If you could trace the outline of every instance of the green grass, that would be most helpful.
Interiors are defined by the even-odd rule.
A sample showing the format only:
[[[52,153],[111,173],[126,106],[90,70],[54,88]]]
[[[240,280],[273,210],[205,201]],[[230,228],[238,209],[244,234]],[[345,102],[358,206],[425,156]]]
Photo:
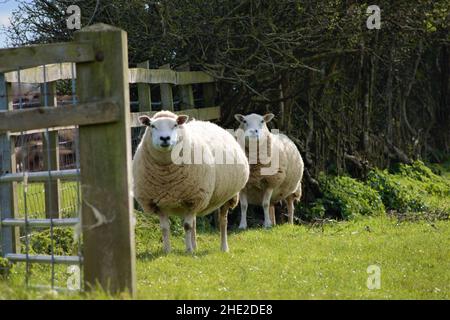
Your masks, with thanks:
[[[172,237],[173,252],[167,255],[161,252],[161,243],[153,232],[139,239],[137,267],[139,299],[450,299],[450,221],[398,223],[396,219],[385,217],[364,217],[353,221],[324,224],[323,228],[285,225],[269,230],[256,229],[245,232],[232,233],[229,238],[231,252],[226,254],[219,251],[219,235],[215,233],[203,233],[199,235],[199,251],[193,255],[185,254],[182,236]],[[13,271],[8,289],[0,287],[0,299],[21,297],[28,298],[55,298],[48,293],[37,291],[27,291],[19,286],[23,283],[21,270]],[[369,290],[366,285],[368,265],[378,265],[381,269],[381,289]],[[109,298],[105,293],[97,293],[84,298]],[[83,298],[79,294],[68,298]],[[56,298],[66,298],[59,294]]]
[[[45,206],[44,189],[45,191],[44,183],[31,183],[27,185],[26,207],[29,218],[41,218],[45,217]],[[77,191],[77,182],[62,181],[60,189],[60,205],[63,218],[64,217],[71,217],[76,216]],[[23,216],[25,212],[25,204],[24,187],[23,183],[19,183],[17,187],[18,205],[19,213]]]
[[[374,214],[364,210],[372,205],[374,196],[364,191],[366,187],[348,178],[338,178],[333,182],[346,190],[329,189],[329,199],[323,203],[329,206],[338,205],[346,210],[361,209],[362,214],[350,215],[352,219],[346,221],[322,220],[321,224],[292,226],[284,225],[268,230],[258,228],[243,232],[231,231],[229,237],[230,253],[220,253],[218,231],[201,228],[198,238],[199,250],[193,255],[184,253],[183,229],[179,219],[172,219],[172,254],[162,253],[161,235],[156,217],[137,213],[136,242],[138,299],[450,299],[450,174],[450,165],[432,167],[435,172],[439,171],[440,175],[432,174],[418,162],[414,167],[401,169],[395,173],[381,172],[381,176],[372,181],[379,192],[383,192],[383,201],[390,214]],[[126,295],[112,297],[100,290],[92,293],[54,294],[47,290],[35,290],[24,287],[24,264],[15,264],[6,280],[0,280],[0,299],[90,299],[131,298]],[[50,266],[32,265],[30,283],[48,285],[50,281]],[[381,268],[381,288],[371,290],[367,288],[367,267],[375,265]],[[56,266],[56,285],[64,288],[70,275],[66,266]],[[59,233],[60,250],[71,250],[72,233]],[[48,250],[48,234],[41,233],[32,237],[39,249]],[[362,195],[367,200],[365,206],[361,206],[353,201]],[[422,211],[410,211],[409,208],[421,208]],[[39,193],[38,189],[30,191]]]

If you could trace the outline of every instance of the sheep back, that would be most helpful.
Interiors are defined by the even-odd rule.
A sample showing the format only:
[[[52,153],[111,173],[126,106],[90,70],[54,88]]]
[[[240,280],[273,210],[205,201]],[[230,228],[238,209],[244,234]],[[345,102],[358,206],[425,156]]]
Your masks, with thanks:
[[[259,163],[250,165],[250,177],[244,191],[250,204],[260,205],[262,203],[264,190],[268,188],[273,188],[273,193],[271,199],[271,204],[281,200],[294,193],[298,192],[303,174],[303,168],[304,166],[302,158],[295,144],[284,134],[270,134],[272,144],[277,146],[279,157],[279,164],[278,171],[272,175],[261,175],[261,169],[265,167],[270,167],[272,163],[266,164]]]

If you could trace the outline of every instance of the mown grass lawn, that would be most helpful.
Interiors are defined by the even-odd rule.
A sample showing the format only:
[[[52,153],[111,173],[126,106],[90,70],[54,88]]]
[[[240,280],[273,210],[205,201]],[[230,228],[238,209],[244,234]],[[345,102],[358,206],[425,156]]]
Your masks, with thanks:
[[[241,232],[231,232],[229,242],[231,251],[226,254],[219,251],[219,233],[199,233],[199,250],[193,255],[185,254],[182,235],[172,236],[173,252],[167,255],[161,252],[161,245],[156,228],[138,230],[137,258],[138,299],[450,299],[450,221],[422,221],[398,223],[396,219],[383,216],[358,218],[354,221],[328,223],[319,227],[281,225],[269,230],[257,229]],[[103,292],[87,295],[52,295],[46,292],[25,290],[21,285],[20,271],[14,271],[10,282],[0,284],[0,299],[21,298],[109,298]],[[375,264],[381,268],[381,288],[371,290],[367,288],[367,267]]]

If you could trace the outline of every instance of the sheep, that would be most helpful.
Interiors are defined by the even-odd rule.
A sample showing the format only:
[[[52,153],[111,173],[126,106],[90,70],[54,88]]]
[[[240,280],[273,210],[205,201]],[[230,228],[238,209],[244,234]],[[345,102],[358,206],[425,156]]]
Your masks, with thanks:
[[[196,216],[203,216],[219,209],[220,219],[221,247],[222,251],[228,251],[227,234],[227,220],[228,210],[237,206],[239,192],[247,183],[249,175],[249,167],[245,153],[238,143],[233,135],[211,122],[199,121],[188,121],[188,115],[177,116],[169,111],[162,111],[157,113],[151,118],[147,116],[141,116],[139,120],[146,128],[144,135],[136,151],[133,161],[133,190],[134,196],[145,212],[158,215],[163,238],[163,247],[165,252],[170,252],[169,229],[169,215],[176,215],[184,218],[186,252],[193,252],[196,248]],[[227,156],[227,162],[221,161],[224,151]],[[198,149],[202,152],[200,162],[197,156]],[[190,152],[194,148],[194,153]]]
[[[235,118],[240,124],[240,129],[244,140],[246,153],[249,157],[250,169],[250,175],[248,183],[240,193],[241,219],[239,229],[247,229],[247,220],[246,216],[248,204],[262,205],[264,212],[264,227],[269,228],[276,223],[275,216],[274,203],[284,199],[287,203],[288,213],[288,222],[293,225],[294,211],[294,202],[299,200],[301,196],[301,181],[303,174],[304,165],[303,160],[295,145],[286,135],[280,134],[272,134],[266,125],[274,118],[274,114],[267,114],[263,116],[256,114],[252,114],[245,116],[236,113]],[[252,153],[251,148],[252,144],[257,146],[258,153],[256,156],[256,147]]]

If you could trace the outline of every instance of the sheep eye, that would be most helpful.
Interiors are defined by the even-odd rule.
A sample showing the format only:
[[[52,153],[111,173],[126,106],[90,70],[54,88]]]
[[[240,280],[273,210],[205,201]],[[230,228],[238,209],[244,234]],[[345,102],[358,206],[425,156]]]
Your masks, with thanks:
[[[157,128],[153,125],[151,125],[151,128],[153,129]]]
[[[264,122],[264,120],[262,120],[261,123],[262,125]]]
[[[245,120],[243,120],[243,123],[246,124],[248,122]]]
[[[175,123],[174,128],[177,128],[178,126],[178,124],[176,124]]]

